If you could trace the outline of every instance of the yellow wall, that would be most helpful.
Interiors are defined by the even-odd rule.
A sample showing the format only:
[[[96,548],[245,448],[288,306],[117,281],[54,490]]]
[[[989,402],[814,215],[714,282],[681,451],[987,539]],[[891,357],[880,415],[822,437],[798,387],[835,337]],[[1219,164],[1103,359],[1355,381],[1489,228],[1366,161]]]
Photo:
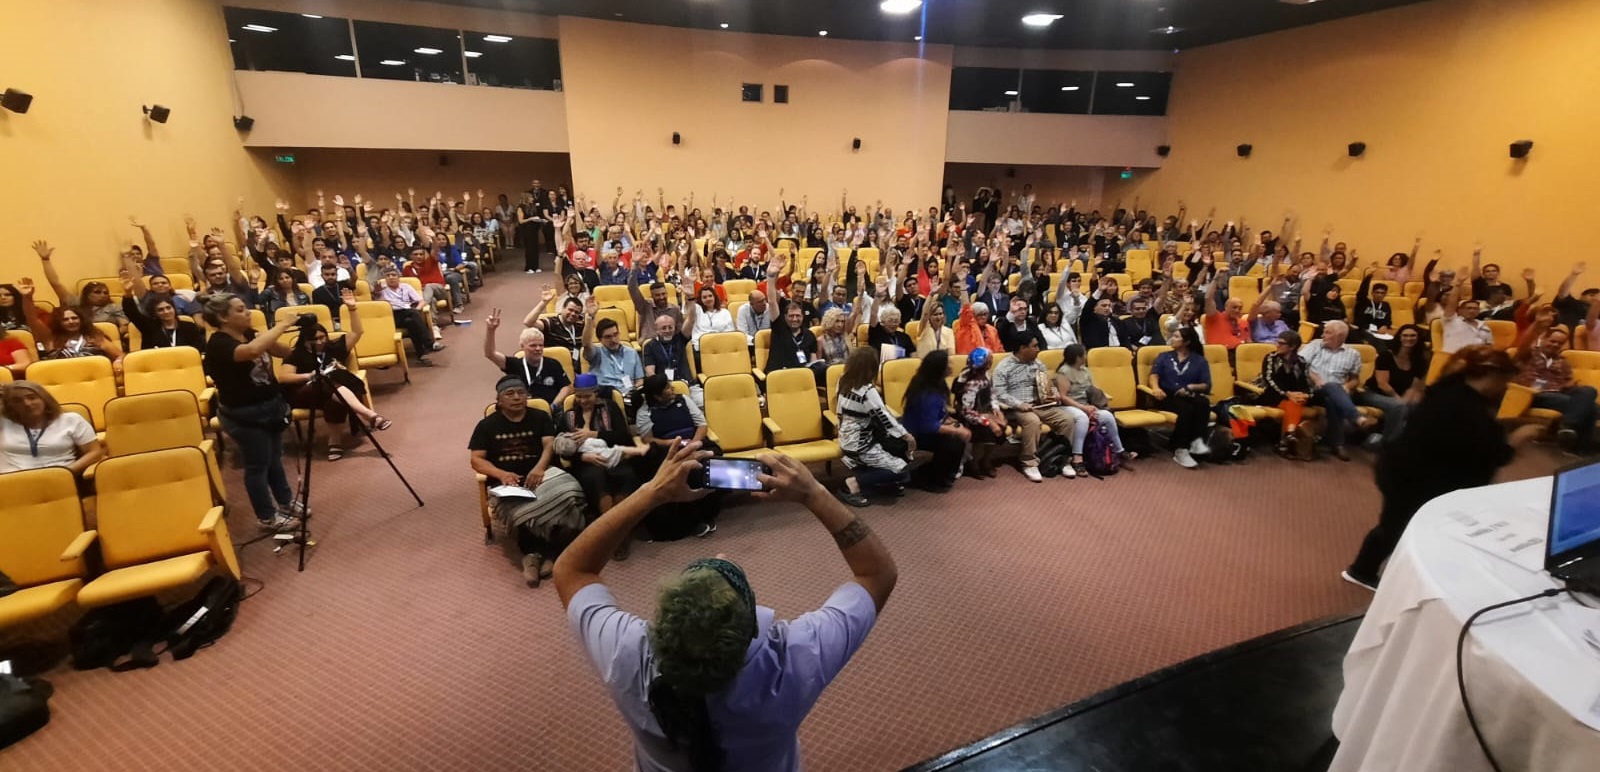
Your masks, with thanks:
[[[2,83],[34,94],[35,102],[26,116],[0,111],[0,211],[6,212],[5,243],[0,248],[0,278],[30,275],[43,286],[29,242],[41,237],[56,245],[59,269],[66,280],[115,273],[117,252],[138,236],[125,219],[135,213],[149,221],[164,251],[179,256],[187,250],[181,216],[189,211],[205,226],[225,226],[238,197],[245,196],[248,211],[271,211],[274,197],[291,188],[284,174],[246,152],[232,124],[231,62],[219,6],[210,0],[141,0],[137,3],[88,0],[7,3],[6,40],[0,47]],[[166,125],[147,123],[139,106],[155,102],[173,109]],[[54,294],[42,287],[40,297],[48,300]]]
[[[1179,59],[1169,111],[1172,154],[1160,171],[1139,172],[1133,181],[1108,180],[1105,200],[1142,196],[1141,204],[1167,214],[1181,197],[1193,212],[1215,204],[1220,218],[1248,217],[1254,227],[1277,228],[1287,208],[1295,212],[1307,241],[1318,241],[1328,224],[1367,261],[1407,249],[1419,231],[1424,238],[1424,258],[1437,246],[1456,265],[1465,264],[1475,240],[1482,239],[1486,258],[1510,268],[1537,267],[1550,289],[1579,254],[1556,245],[1581,243],[1593,214],[1594,181],[1600,178],[1600,148],[1594,137],[1600,122],[1600,60],[1585,36],[1600,28],[1600,4],[1591,0],[1442,0],[1184,52]],[[1522,138],[1536,141],[1526,164],[1508,158],[1508,144]],[[1365,158],[1348,159],[1345,146],[1356,140],[1369,144]],[[1253,143],[1252,158],[1236,158],[1235,145]],[[1600,284],[1600,262],[1585,284]]]
[[[713,32],[561,17],[561,52],[574,179],[580,191],[609,203],[619,185],[631,196],[643,187],[653,199],[657,187],[665,187],[669,200],[696,193],[695,203],[709,213],[713,193],[776,208],[780,186],[792,202],[808,194],[812,208],[836,209],[841,189],[848,188],[851,200],[864,208],[879,199],[900,209],[937,202],[944,159],[951,48],[929,45],[919,58],[919,46]],[[764,103],[740,102],[741,82],[765,83]],[[789,84],[791,100],[786,106],[772,103],[773,84]],[[860,152],[850,149],[855,136],[864,142]],[[684,138],[680,146],[670,143],[674,130]]]

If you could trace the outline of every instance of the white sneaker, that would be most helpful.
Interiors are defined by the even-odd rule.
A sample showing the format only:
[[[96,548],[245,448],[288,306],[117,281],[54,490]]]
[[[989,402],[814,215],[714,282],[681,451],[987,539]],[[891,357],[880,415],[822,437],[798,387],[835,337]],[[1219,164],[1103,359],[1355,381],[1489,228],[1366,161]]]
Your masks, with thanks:
[[[1174,452],[1174,461],[1185,468],[1195,468],[1199,465],[1192,456],[1191,452],[1187,449],[1180,448]]]
[[[280,505],[278,508],[279,513],[291,517],[299,517],[309,514],[309,509],[302,501],[297,498],[288,505]]]
[[[1208,455],[1213,451],[1203,439],[1198,438],[1190,443],[1188,450],[1190,454],[1200,456]]]
[[[1029,480],[1036,483],[1041,483],[1044,479],[1036,466],[1024,466],[1022,469],[1024,476]]]
[[[273,533],[284,533],[296,530],[300,527],[301,522],[299,518],[279,512],[270,520],[259,521],[261,530]]]
[[[539,272],[533,269],[527,269],[524,273],[531,275],[536,273]]]
[[[1077,475],[1075,468],[1070,462],[1069,464],[1064,465],[1062,469],[1061,476],[1065,478],[1075,478]]]

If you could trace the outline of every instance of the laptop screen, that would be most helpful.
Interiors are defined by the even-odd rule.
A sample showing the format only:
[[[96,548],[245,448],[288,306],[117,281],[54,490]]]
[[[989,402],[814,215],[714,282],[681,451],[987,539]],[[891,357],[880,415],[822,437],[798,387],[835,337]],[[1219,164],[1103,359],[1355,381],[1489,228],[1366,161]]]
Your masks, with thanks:
[[[1549,541],[1550,568],[1575,556],[1574,552],[1600,542],[1600,461],[1560,471],[1555,475],[1553,487]]]

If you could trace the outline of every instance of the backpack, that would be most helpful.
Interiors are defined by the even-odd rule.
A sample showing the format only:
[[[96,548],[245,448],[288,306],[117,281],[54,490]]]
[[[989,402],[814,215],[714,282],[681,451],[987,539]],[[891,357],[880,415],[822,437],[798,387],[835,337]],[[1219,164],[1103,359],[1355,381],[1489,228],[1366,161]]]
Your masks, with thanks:
[[[1066,467],[1070,462],[1070,444],[1053,435],[1049,439],[1045,440],[1038,452],[1038,468],[1043,477],[1056,477],[1061,475]]]
[[[1085,439],[1083,449],[1084,467],[1090,476],[1100,478],[1115,475],[1120,468],[1120,457],[1113,448],[1109,431],[1104,423],[1097,416],[1091,423]]]
[[[19,741],[46,725],[50,719],[48,700],[53,692],[52,685],[42,679],[31,678],[25,679],[6,673],[0,675],[0,750]]]
[[[241,582],[229,576],[216,576],[209,581],[196,596],[174,608],[167,616],[165,622],[167,649],[175,661],[188,658],[201,648],[208,646],[230,630],[243,595]]]
[[[159,603],[152,597],[143,597],[88,610],[69,630],[69,641],[73,667],[79,671],[111,666],[141,643],[156,640],[161,636],[163,614]]]

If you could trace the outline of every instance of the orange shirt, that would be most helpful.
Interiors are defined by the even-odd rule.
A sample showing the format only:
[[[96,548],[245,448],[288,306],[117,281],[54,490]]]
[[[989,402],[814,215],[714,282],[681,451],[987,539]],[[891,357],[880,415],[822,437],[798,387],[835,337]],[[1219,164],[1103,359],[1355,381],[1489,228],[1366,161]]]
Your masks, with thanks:
[[[1231,350],[1235,349],[1239,344],[1251,342],[1248,319],[1243,316],[1231,320],[1224,311],[1205,315],[1204,322],[1205,342],[1209,344],[1220,344]]]
[[[964,355],[980,347],[986,348],[993,352],[1003,351],[995,325],[989,324],[979,325],[971,310],[972,306],[968,304],[963,307],[953,328],[956,353]]]

